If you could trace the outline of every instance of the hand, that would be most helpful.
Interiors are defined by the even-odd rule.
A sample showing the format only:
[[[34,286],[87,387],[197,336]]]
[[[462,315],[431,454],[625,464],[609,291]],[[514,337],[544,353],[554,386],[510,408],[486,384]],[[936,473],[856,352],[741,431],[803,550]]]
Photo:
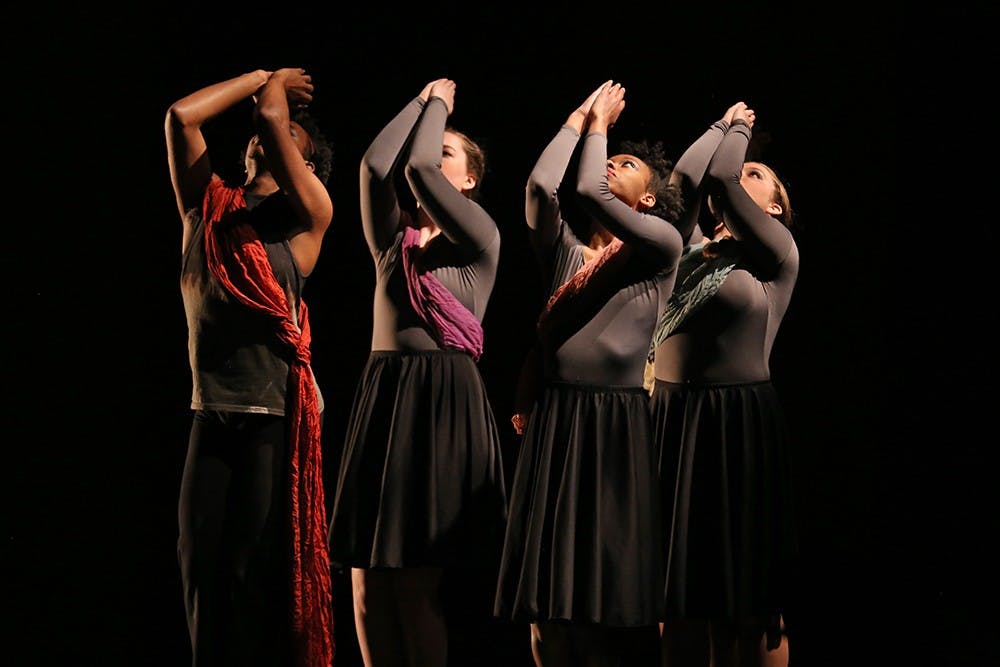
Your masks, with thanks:
[[[742,120],[748,124],[752,128],[755,121],[755,111],[747,107],[744,103],[741,102],[734,105],[733,112],[733,120]]]
[[[625,89],[619,82],[610,85],[606,85],[599,89],[592,103],[588,117],[591,128],[597,131],[605,132],[615,124],[625,106]]]
[[[584,134],[588,121],[588,117],[594,101],[601,91],[613,83],[609,80],[593,91],[568,117],[565,124],[577,130],[581,135]]]
[[[597,96],[604,90],[611,86],[613,82],[608,80],[595,89],[574,112],[580,114],[585,118],[587,117]]]
[[[273,72],[267,70],[259,69],[254,71],[254,74],[262,78],[260,84],[252,95],[253,104],[256,104],[259,100],[261,91],[266,84]]]
[[[449,79],[443,78],[432,82],[428,96],[428,100],[432,97],[439,97],[445,102],[449,116],[453,112],[454,106],[454,101],[456,89],[456,83]]]
[[[419,95],[420,98],[426,103],[429,99],[431,90],[435,83],[443,79],[436,79],[427,83],[423,88]]]
[[[721,120],[727,124],[731,126],[736,108],[740,105],[746,105],[742,102],[737,102],[728,108],[723,116]]]
[[[290,108],[297,109],[305,108],[313,99],[312,93],[314,89],[311,77],[303,68],[283,68],[275,71],[271,76],[271,80],[277,78],[283,83]]]

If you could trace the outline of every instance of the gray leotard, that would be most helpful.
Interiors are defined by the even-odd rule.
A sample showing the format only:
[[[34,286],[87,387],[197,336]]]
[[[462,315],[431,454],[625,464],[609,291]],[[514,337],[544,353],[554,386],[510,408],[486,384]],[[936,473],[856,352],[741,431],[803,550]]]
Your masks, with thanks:
[[[706,183],[718,205],[728,211],[724,222],[741,248],[741,262],[728,276],[717,294],[707,302],[655,350],[655,374],[657,379],[675,383],[720,384],[762,381],[770,378],[769,359],[777,331],[788,306],[798,273],[799,263],[798,249],[789,230],[780,222],[762,210],[750,197],[739,182],[750,131],[745,125],[738,123],[729,128],[720,142],[706,174]],[[712,142],[706,140],[700,148],[708,150]],[[708,133],[717,133],[718,122]]]
[[[646,352],[657,317],[672,289],[676,266],[682,247],[680,236],[674,226],[661,218],[633,210],[610,192],[606,168],[607,136],[592,131],[585,137],[581,155],[577,191],[585,210],[634,252],[633,261],[649,269],[635,272],[636,279],[618,291],[578,330],[549,355],[552,365],[546,369],[547,379],[592,385],[633,387],[642,385]],[[540,156],[529,179],[526,212],[532,240],[550,294],[574,275],[585,263],[583,246],[561,217],[557,191],[580,136],[573,128],[564,125]]]
[[[467,308],[482,322],[495,281],[499,258],[500,236],[494,220],[479,204],[466,197],[449,182],[441,171],[442,139],[448,111],[442,99],[434,97],[426,104],[418,97],[409,103],[377,136],[364,156],[361,166],[361,214],[365,238],[376,265],[376,283],[374,292],[372,350],[435,350],[439,346],[411,305],[400,254],[402,228],[413,223],[410,214],[400,208],[395,186],[396,168],[411,131],[413,138],[404,173],[418,203],[432,215],[442,232],[425,245],[421,260],[424,266]]]

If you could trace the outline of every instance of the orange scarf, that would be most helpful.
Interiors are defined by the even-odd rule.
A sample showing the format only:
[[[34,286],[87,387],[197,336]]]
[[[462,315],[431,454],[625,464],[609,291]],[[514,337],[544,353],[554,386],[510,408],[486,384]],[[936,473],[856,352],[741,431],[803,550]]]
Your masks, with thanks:
[[[255,230],[237,215],[246,208],[243,187],[228,187],[221,181],[213,181],[207,189],[204,201],[205,242],[208,265],[213,274],[231,294],[248,307],[270,316],[274,322],[276,337],[291,354],[286,414],[290,429],[289,446],[291,552],[291,629],[297,665],[301,667],[330,667],[334,652],[331,574],[326,529],[318,402],[311,371],[310,328],[305,301],[300,303],[298,325],[293,321],[285,293],[275,278],[265,250]]]
[[[537,325],[538,341],[529,352],[518,380],[514,404],[515,412],[511,419],[516,432],[521,435],[542,381],[543,365],[543,350],[551,352],[568,339],[605,304],[614,292],[620,289],[624,270],[628,265],[631,253],[619,238],[615,238],[552,294],[539,317]]]

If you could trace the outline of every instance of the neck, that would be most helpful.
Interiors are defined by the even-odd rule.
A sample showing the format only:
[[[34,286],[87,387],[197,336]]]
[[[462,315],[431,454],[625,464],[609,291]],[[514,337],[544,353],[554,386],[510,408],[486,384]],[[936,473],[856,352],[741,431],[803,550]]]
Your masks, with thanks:
[[[279,190],[279,186],[269,172],[257,173],[252,177],[248,177],[244,185],[245,191],[248,193],[265,196],[270,195]]]

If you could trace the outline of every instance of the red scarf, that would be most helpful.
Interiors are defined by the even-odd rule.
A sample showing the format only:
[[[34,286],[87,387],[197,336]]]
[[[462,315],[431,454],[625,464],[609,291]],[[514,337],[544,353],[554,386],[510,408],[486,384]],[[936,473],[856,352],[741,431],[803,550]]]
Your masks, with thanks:
[[[204,201],[205,241],[207,260],[211,272],[230,293],[246,306],[270,316],[274,322],[276,338],[292,353],[288,383],[286,415],[289,423],[290,521],[292,534],[291,613],[292,636],[297,665],[301,667],[330,667],[334,652],[331,578],[324,499],[318,402],[310,366],[310,327],[305,301],[300,303],[298,327],[293,320],[285,293],[275,278],[265,250],[255,230],[243,221],[226,219],[233,213],[246,208],[243,187],[228,187],[221,181],[213,181],[207,189]]]
[[[623,275],[631,254],[618,237],[614,239],[592,258],[551,296],[539,317],[537,325],[538,341],[529,352],[522,368],[515,392],[515,414],[510,418],[517,434],[522,434],[542,380],[543,350],[553,351],[573,334],[605,304],[615,290],[620,289]]]

